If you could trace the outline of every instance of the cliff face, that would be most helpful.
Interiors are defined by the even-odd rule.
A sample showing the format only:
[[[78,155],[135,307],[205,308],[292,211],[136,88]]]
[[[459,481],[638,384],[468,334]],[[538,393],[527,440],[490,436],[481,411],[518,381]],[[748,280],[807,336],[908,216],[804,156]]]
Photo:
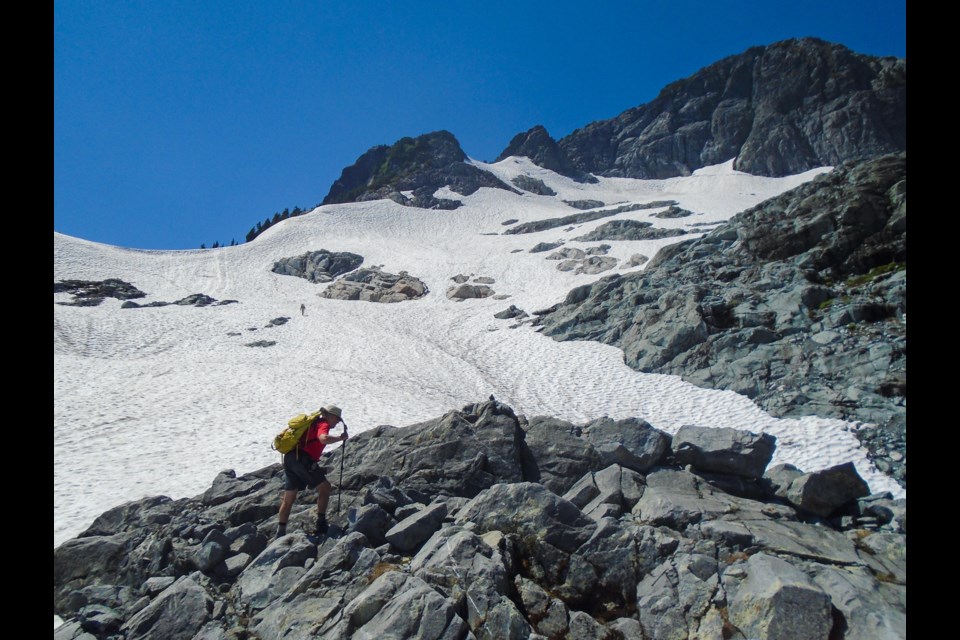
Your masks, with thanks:
[[[531,636],[589,638],[765,637],[779,627],[782,637],[906,638],[906,500],[871,494],[851,463],[809,473],[784,464],[767,468],[777,446],[773,435],[686,425],[671,436],[638,419],[600,419],[579,426],[548,417],[525,418],[492,399],[414,426],[382,426],[359,435],[321,460],[328,469],[344,471],[329,510],[330,536],[316,540],[299,529],[313,526],[315,495],[308,491],[295,504],[286,535],[275,539],[278,500],[283,481],[279,463],[243,476],[221,471],[204,495],[175,501],[159,496],[124,504],[101,515],[84,533],[54,550],[54,611],[68,620],[53,635],[59,640],[102,639],[370,638],[374,637],[526,639]]]
[[[640,178],[664,178],[689,174],[698,168],[737,158],[735,169],[756,175],[781,176],[799,173],[819,166],[836,166],[844,161],[906,150],[906,60],[856,54],[843,46],[814,39],[796,39],[750,49],[739,55],[728,57],[664,88],[654,101],[629,110],[612,119],[595,122],[559,140],[559,146],[576,169],[598,175]]]

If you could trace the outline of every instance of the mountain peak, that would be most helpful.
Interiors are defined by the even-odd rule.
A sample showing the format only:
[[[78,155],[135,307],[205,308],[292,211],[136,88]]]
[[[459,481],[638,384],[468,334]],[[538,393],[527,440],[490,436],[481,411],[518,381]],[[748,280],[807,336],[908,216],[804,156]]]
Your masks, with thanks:
[[[557,143],[542,125],[537,125],[527,131],[514,136],[504,151],[497,157],[496,162],[512,156],[525,156],[539,166],[569,177],[581,182],[597,182],[595,178],[577,169]]]
[[[404,137],[389,146],[383,145],[375,146],[360,156],[354,164],[344,169],[339,179],[333,183],[322,204],[331,204],[389,198],[401,204],[420,207],[453,209],[460,205],[459,201],[434,198],[433,193],[445,185],[461,195],[469,195],[482,186],[513,190],[489,173],[467,163],[468,157],[453,134],[443,129],[412,138]],[[414,191],[414,198],[403,195],[401,191]]]
[[[591,123],[557,142],[578,170],[604,176],[643,178],[663,178],[687,175],[702,167],[736,159],[735,169],[756,175],[781,176],[800,173],[820,166],[835,166],[849,160],[906,151],[906,67],[904,59],[860,55],[843,46],[808,36],[750,48],[741,54],[729,56],[665,87],[652,102],[627,110],[613,119]]]

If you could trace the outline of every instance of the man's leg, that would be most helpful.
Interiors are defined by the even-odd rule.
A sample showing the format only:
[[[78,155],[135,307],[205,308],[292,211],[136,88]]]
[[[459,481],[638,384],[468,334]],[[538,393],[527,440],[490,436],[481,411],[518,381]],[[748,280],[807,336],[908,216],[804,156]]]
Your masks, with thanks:
[[[298,494],[298,490],[284,490],[281,501],[278,517],[278,527],[277,538],[286,534],[286,527],[292,507]]]
[[[326,535],[328,527],[326,520],[326,513],[332,488],[330,482],[325,480],[316,486],[317,496],[317,526],[316,531],[317,535]]]

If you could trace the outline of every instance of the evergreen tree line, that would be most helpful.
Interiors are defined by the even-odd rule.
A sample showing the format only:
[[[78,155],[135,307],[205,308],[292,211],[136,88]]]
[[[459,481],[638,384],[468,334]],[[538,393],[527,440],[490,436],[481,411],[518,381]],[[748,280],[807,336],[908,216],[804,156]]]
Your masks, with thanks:
[[[302,209],[298,206],[295,206],[292,211],[287,207],[281,212],[275,212],[272,217],[268,217],[262,222],[257,222],[245,236],[245,242],[249,242],[256,238],[258,235],[273,225],[281,221],[304,214],[320,205],[319,204],[310,209]],[[216,248],[229,245],[221,245],[218,240],[210,248]],[[234,246],[238,244],[235,240],[231,240],[229,246]],[[200,249],[207,249],[205,243],[200,245]]]

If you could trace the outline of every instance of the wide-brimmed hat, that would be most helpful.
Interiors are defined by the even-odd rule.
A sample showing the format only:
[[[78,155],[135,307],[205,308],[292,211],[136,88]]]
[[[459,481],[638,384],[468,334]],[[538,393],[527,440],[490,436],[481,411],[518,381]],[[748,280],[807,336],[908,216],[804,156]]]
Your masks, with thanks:
[[[334,405],[330,405],[322,409],[327,414],[333,415],[339,418],[342,418],[342,410],[338,407]]]

